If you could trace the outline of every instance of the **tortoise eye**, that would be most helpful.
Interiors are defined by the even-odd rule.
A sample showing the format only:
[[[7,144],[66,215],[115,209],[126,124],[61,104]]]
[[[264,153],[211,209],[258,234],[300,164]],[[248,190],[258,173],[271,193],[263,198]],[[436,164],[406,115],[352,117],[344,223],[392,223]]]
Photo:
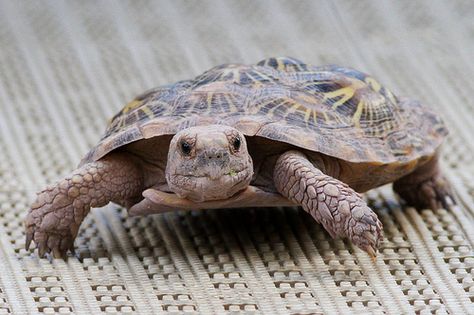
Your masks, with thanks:
[[[180,145],[181,150],[182,152],[185,156],[189,156],[191,152],[192,148],[192,145],[188,142],[185,140],[181,140]]]
[[[241,140],[239,136],[238,136],[234,138],[233,137],[232,144],[234,151],[238,151],[240,148],[241,144]]]

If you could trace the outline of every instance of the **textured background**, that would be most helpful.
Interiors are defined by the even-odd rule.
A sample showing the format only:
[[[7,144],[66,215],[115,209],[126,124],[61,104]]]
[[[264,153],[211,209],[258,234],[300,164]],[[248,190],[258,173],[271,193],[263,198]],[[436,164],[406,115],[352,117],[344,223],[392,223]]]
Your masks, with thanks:
[[[348,313],[388,313],[456,314],[474,313],[474,157],[474,62],[474,1],[469,1],[167,1],[0,1],[0,313],[157,313],[187,312],[224,314],[236,311],[267,314]],[[376,262],[346,242],[331,239],[308,215],[294,209],[230,210],[178,213],[129,219],[125,211],[113,205],[92,212],[84,224],[76,243],[77,255],[65,261],[42,259],[24,249],[23,219],[36,190],[70,171],[104,131],[106,120],[137,94],[151,87],[191,77],[217,64],[229,62],[253,63],[268,56],[292,55],[312,64],[338,63],[368,72],[399,94],[416,96],[440,112],[452,132],[444,146],[444,166],[456,189],[460,202],[459,207],[418,212],[411,208],[402,208],[388,186],[371,192],[366,196],[384,223],[385,239]]]

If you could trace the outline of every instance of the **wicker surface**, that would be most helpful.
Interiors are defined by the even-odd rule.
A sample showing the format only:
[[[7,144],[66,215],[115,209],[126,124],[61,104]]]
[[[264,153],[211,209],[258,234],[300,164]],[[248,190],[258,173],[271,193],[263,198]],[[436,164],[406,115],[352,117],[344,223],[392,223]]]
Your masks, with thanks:
[[[474,126],[474,62],[474,2],[468,1],[333,1],[297,2],[273,1],[157,2],[153,1],[41,2],[0,1],[0,313],[157,313],[232,313],[236,311],[267,314],[373,313],[474,314]],[[227,62],[253,63],[266,56],[290,55],[315,64],[335,63],[351,66],[370,73],[398,93],[417,96],[441,112],[452,132],[444,147],[444,166],[455,187],[461,202],[458,208],[418,211],[411,208],[402,208],[388,186],[366,194],[368,199],[384,223],[385,239],[376,262],[346,242],[331,239],[308,215],[294,209],[230,210],[176,213],[129,219],[125,211],[113,205],[91,211],[76,242],[77,256],[66,261],[42,259],[24,249],[23,218],[36,190],[70,171],[104,131],[105,123],[124,103],[147,88],[191,77],[214,65]]]

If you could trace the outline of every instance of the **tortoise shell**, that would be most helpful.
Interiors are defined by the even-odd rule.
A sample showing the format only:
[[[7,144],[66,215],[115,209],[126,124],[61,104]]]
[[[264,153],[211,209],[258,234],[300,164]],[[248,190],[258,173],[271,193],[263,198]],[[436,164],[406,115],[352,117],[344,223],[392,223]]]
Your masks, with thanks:
[[[309,150],[318,152],[354,163],[361,162],[384,164],[409,161],[432,155],[448,131],[438,116],[415,100],[398,98],[373,78],[359,71],[334,65],[316,67],[292,58],[268,58],[255,65],[227,64],[215,67],[192,79],[153,89],[137,97],[111,119],[102,140],[85,156],[82,163],[96,160],[117,148],[138,140],[164,135],[171,135],[185,128],[197,125],[218,124],[233,126],[248,136],[258,136],[290,144]]]

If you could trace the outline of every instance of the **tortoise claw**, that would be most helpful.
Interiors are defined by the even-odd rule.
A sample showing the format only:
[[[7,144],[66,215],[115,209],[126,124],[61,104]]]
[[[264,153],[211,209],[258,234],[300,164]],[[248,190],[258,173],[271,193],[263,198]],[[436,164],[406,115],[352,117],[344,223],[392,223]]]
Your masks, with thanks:
[[[47,251],[47,247],[46,243],[42,242],[38,245],[38,255],[40,258],[44,258],[45,255]]]
[[[45,236],[41,232],[34,234],[36,246],[38,250],[38,256],[43,259],[47,253],[51,253],[54,258],[65,258],[68,250],[70,250],[74,255],[74,245],[73,241],[71,237],[57,234],[50,234]]]
[[[370,257],[371,257],[372,261],[375,261],[376,259],[376,251],[373,246],[369,246],[365,248],[365,250]]]
[[[31,245],[31,243],[33,239],[33,232],[29,232],[29,230],[26,234],[25,250],[28,251]]]
[[[365,231],[363,234],[364,238],[372,245],[372,244],[376,246],[378,242],[378,240],[375,234],[371,231]]]
[[[52,253],[54,258],[64,258],[64,254],[66,254],[60,250],[57,246],[52,249]]]

